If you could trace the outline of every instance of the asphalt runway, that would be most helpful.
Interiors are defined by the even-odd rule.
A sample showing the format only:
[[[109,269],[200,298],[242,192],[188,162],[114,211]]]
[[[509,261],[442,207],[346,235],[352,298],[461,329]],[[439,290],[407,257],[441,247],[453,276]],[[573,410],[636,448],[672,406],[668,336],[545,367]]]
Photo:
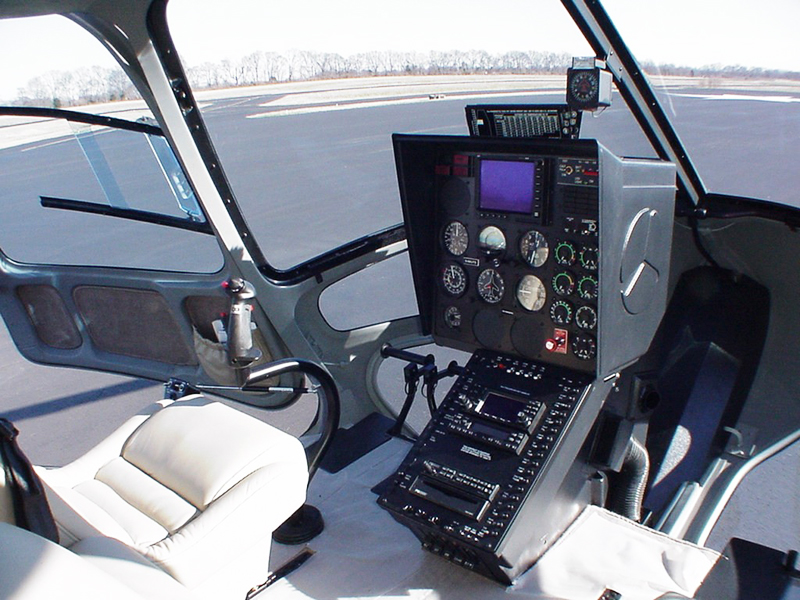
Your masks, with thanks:
[[[528,96],[509,91],[508,95],[456,96],[403,103],[348,98],[316,103],[305,94],[200,94],[203,114],[245,216],[268,259],[279,268],[289,267],[359,236],[401,221],[390,141],[390,133],[466,134],[463,104],[480,102],[559,103],[563,94],[543,92]],[[800,133],[800,96],[786,103],[779,92],[724,99],[722,92],[692,90],[672,94],[665,105],[681,126],[679,130],[710,190],[778,200],[789,199],[800,186],[800,170],[788,168],[785,158],[793,156]],[[0,171],[19,175],[16,180],[6,175],[0,197],[5,208],[0,241],[10,256],[34,261],[98,259],[98,248],[103,248],[101,261],[129,266],[150,266],[166,257],[140,236],[136,225],[99,217],[76,216],[38,207],[38,194],[49,194],[103,201],[92,175],[64,177],[81,157],[73,152],[71,165],[53,163],[62,141],[54,140],[0,151]],[[21,443],[35,463],[60,465],[80,455],[132,413],[162,396],[160,384],[113,375],[32,365],[20,356],[4,329],[0,328],[0,380],[7,392],[0,405],[0,414],[13,419],[22,430]],[[712,536],[711,545],[718,548],[733,534],[784,549],[800,546],[800,453],[795,445],[756,470],[741,486]],[[384,287],[387,300],[363,297],[360,305],[344,297],[330,296],[325,309],[332,320],[347,326],[352,315],[378,303],[395,317],[416,311],[406,262],[400,261],[381,272],[372,283]],[[653,156],[645,139],[632,128],[632,118],[619,101],[600,116],[584,118],[583,137],[594,137],[618,155]],[[171,242],[167,268],[181,268],[202,263],[204,271],[213,271],[218,260],[212,242],[196,240]],[[299,434],[308,422],[308,404],[285,413],[269,414],[266,419]],[[58,235],[74,226],[81,235],[63,238]],[[396,294],[397,280],[406,281],[406,293]],[[116,154],[111,136],[105,142],[110,157]],[[732,141],[722,144],[717,133],[723,129]],[[42,159],[49,167],[45,174],[34,168]],[[38,235],[32,244],[29,232],[32,222]],[[86,228],[83,219],[91,219],[97,226]],[[726,123],[717,118],[719,113],[731,116]]]

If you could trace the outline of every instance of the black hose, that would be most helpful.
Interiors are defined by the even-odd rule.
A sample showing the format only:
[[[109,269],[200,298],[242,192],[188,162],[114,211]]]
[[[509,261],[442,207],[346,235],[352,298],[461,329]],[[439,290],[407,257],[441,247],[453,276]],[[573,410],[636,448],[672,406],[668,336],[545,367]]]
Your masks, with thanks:
[[[338,429],[340,417],[340,402],[337,388],[330,374],[321,366],[313,362],[302,359],[292,358],[277,361],[255,369],[250,373],[242,391],[248,391],[248,387],[265,380],[286,373],[298,371],[309,376],[317,382],[322,392],[322,398],[319,399],[318,416],[323,426],[319,443],[314,445],[314,450],[309,458],[309,484],[333,440],[334,435]]]
[[[647,451],[643,444],[634,438],[630,439],[622,467],[616,479],[616,484],[609,505],[610,510],[636,522],[640,523],[645,490],[649,474],[650,463]]]

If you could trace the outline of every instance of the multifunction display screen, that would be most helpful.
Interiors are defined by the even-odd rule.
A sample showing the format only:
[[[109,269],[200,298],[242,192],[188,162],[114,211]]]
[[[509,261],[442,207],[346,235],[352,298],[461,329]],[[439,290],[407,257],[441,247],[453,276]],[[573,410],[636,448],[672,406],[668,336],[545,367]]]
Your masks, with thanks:
[[[479,182],[479,209],[486,211],[511,212],[518,213],[531,213],[534,204],[536,188],[536,162],[497,160],[489,160],[485,159],[480,161]]]
[[[524,410],[527,405],[526,401],[522,399],[517,399],[489,392],[476,408],[477,413],[500,419],[509,422],[513,423],[517,421],[517,416]]]

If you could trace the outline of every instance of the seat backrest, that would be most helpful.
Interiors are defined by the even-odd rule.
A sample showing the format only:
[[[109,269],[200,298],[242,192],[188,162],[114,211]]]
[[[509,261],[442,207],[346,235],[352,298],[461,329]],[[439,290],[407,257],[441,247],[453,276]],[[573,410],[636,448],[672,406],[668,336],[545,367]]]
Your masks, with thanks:
[[[11,422],[4,418],[0,418],[0,463],[3,473],[3,484],[0,493],[0,520],[17,525],[55,542],[59,541],[58,530],[49,506],[42,483],[27,457],[17,443],[18,431]]]
[[[178,402],[152,416],[128,438],[121,452],[122,458],[180,496],[201,511],[248,475],[261,467],[276,462],[274,438],[264,435],[264,425],[251,417],[216,402],[211,402],[201,397]]]

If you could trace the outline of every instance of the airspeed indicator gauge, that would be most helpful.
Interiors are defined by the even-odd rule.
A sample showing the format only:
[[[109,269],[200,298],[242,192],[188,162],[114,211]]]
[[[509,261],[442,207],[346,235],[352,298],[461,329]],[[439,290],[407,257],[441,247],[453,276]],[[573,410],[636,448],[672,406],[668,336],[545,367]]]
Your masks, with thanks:
[[[443,240],[446,250],[451,254],[455,256],[460,256],[464,254],[468,248],[469,242],[469,236],[466,228],[460,221],[451,221],[445,228],[443,234]]]

